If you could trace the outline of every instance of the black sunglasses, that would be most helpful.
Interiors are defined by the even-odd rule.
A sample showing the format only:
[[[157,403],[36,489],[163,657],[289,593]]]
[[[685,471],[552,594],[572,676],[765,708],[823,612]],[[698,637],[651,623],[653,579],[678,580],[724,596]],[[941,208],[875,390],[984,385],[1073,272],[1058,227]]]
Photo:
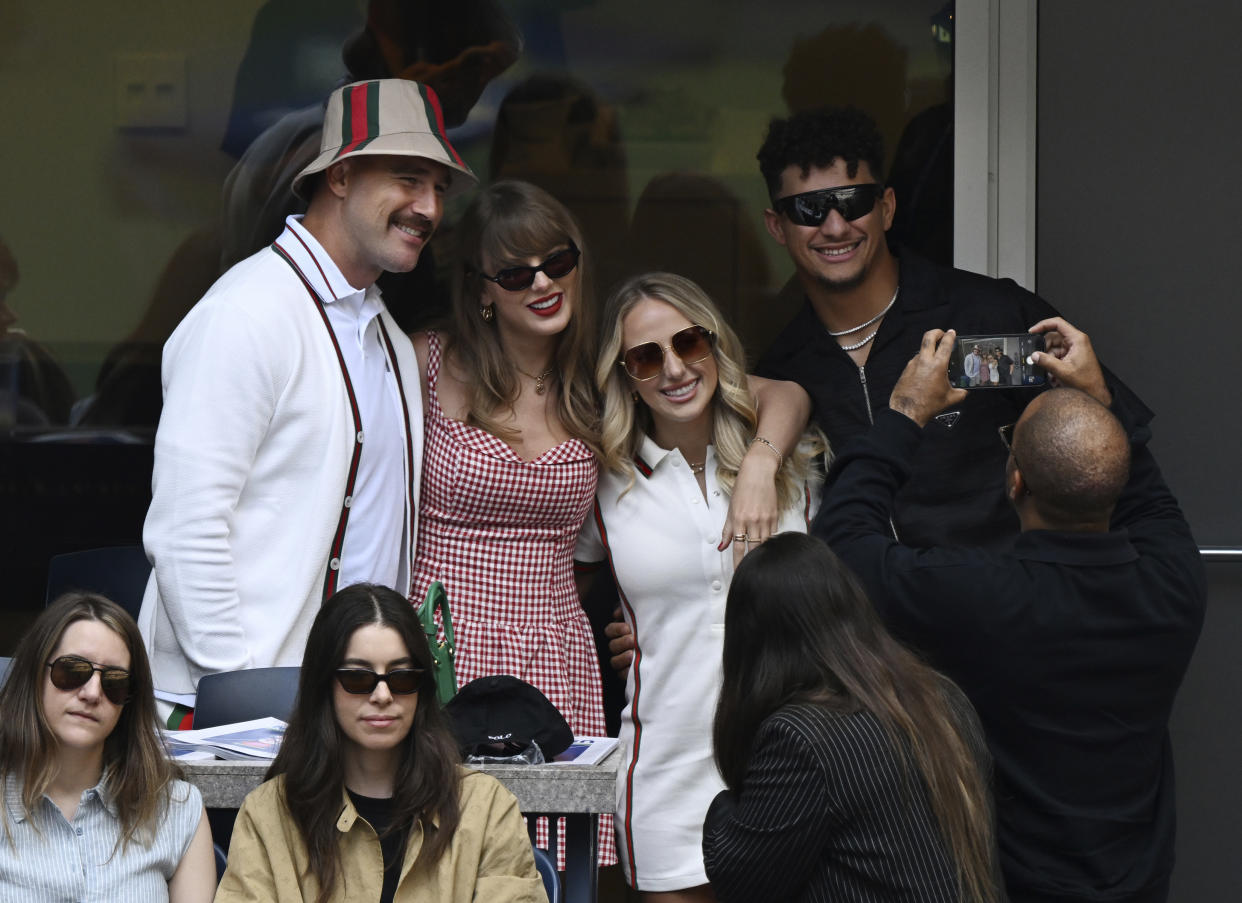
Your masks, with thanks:
[[[568,248],[554,253],[537,266],[516,266],[502,269],[492,277],[480,271],[475,271],[480,277],[494,282],[507,291],[515,292],[527,289],[532,285],[538,272],[542,271],[551,279],[559,279],[571,273],[577,267],[581,252],[571,240]]]
[[[709,357],[713,352],[716,335],[700,325],[692,325],[675,333],[670,337],[668,346],[663,346],[654,341],[643,343],[630,348],[624,354],[619,363],[634,380],[643,381],[651,379],[659,375],[664,365],[665,347],[670,348],[684,364],[695,364]]]
[[[342,668],[336,670],[335,674],[338,682],[345,692],[354,695],[367,695],[373,693],[380,682],[386,683],[390,692],[395,695],[409,695],[419,691],[426,673],[424,669],[395,669],[383,675],[369,669]]]
[[[847,221],[855,220],[871,212],[884,188],[876,182],[857,185],[849,185],[806,192],[781,198],[774,202],[774,209],[782,213],[795,225],[817,227],[821,225],[834,208]]]
[[[71,691],[79,689],[90,681],[94,673],[99,672],[101,689],[105,697],[114,705],[123,706],[131,697],[131,676],[128,670],[115,667],[102,667],[80,657],[68,655],[60,657],[46,664],[51,670],[50,676],[53,685],[60,690]]]

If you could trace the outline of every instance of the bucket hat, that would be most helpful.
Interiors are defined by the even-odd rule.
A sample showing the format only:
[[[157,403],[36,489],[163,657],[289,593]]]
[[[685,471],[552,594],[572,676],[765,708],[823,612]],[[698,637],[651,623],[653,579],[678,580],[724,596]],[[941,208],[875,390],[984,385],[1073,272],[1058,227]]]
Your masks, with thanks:
[[[385,155],[421,157],[443,164],[450,171],[449,197],[476,185],[477,178],[448,140],[438,96],[429,86],[403,79],[381,79],[351,83],[331,92],[326,108],[319,155],[293,179],[292,188],[295,194],[306,199],[301,190],[306,177],[324,170],[337,161],[360,155]]]

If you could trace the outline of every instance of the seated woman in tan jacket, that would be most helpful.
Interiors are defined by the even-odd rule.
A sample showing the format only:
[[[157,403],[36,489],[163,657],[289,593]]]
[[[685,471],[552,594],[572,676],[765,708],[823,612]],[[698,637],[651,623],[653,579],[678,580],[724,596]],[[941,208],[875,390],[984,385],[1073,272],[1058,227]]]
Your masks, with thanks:
[[[383,587],[361,584],[343,589],[325,602],[311,629],[302,666],[298,697],[280,752],[267,775],[268,780],[248,796],[237,817],[227,868],[216,897],[217,901],[308,901],[316,903],[412,901],[538,903],[546,899],[515,798],[492,777],[460,768],[456,746],[437,704],[430,652],[412,607],[402,595]]]

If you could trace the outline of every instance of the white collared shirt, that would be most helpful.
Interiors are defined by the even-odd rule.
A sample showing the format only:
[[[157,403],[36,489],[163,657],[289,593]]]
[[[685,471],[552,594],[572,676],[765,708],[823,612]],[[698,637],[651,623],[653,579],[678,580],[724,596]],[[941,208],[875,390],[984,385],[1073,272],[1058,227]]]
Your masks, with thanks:
[[[377,583],[406,593],[410,581],[405,556],[406,493],[403,460],[405,453],[403,411],[395,376],[390,369],[380,333],[379,315],[383,307],[380,291],[374,284],[363,290],[352,287],[320,244],[301,224],[301,216],[289,216],[285,223],[307,246],[319,268],[305,273],[322,300],[352,383],[365,435],[340,559],[339,588],[361,582]],[[422,423],[410,425],[421,432]]]

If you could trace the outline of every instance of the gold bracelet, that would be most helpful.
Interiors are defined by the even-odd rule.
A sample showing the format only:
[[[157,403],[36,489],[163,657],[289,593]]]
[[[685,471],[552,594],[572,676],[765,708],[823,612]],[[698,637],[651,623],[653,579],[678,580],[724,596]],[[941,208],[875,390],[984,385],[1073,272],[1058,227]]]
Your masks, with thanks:
[[[752,440],[750,444],[759,443],[767,447],[777,456],[778,462],[778,470],[783,464],[784,456],[771,441],[764,437],[756,435]]]

